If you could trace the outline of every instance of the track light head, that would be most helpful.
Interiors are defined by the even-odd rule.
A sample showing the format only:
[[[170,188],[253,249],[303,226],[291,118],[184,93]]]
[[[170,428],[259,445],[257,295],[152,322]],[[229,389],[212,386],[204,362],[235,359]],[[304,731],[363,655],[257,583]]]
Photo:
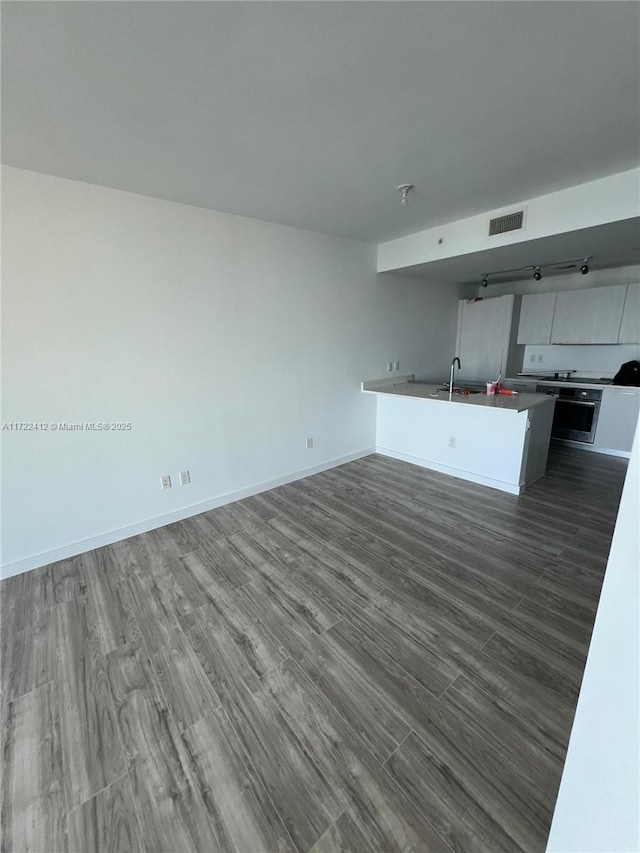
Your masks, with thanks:
[[[536,281],[540,281],[542,277],[542,273],[540,267],[541,266],[536,266],[534,271],[533,276]]]
[[[584,261],[580,268],[580,272],[584,275],[588,274],[589,273],[588,258],[584,260]]]

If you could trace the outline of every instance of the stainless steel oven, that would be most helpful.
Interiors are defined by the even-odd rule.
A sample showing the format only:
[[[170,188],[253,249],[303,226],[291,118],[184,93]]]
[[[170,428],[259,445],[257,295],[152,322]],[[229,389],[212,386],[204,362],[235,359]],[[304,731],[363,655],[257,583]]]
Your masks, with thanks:
[[[587,443],[594,443],[595,434],[602,394],[602,390],[565,386],[559,387],[555,386],[537,385],[537,393],[557,395],[555,406],[551,437],[555,438]]]

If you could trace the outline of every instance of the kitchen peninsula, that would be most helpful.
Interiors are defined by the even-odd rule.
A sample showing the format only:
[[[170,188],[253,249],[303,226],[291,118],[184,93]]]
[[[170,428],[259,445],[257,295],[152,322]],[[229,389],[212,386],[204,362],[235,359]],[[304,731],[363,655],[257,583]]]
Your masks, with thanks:
[[[451,394],[440,385],[415,381],[412,374],[389,379],[362,382],[362,392],[376,395],[376,449],[379,453],[514,494],[519,493],[545,474],[555,398],[536,394],[499,395],[491,396],[481,393]]]

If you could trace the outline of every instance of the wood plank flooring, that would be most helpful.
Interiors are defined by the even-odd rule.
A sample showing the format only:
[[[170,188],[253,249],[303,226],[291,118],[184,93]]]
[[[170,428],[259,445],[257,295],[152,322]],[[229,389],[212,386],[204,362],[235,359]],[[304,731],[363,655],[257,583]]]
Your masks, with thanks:
[[[518,498],[375,455],[175,524],[2,582],[2,853],[212,853],[359,853],[423,851],[430,853],[541,853],[545,848],[627,463],[622,460],[553,447],[546,477]]]

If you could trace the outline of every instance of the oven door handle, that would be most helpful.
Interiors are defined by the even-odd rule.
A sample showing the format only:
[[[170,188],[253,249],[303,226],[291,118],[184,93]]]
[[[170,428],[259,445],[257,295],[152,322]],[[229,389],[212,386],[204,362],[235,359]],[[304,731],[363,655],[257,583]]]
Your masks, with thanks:
[[[556,402],[563,403],[569,405],[575,405],[587,407],[594,408],[599,404],[595,402],[575,400],[566,399],[566,398],[559,397]]]

